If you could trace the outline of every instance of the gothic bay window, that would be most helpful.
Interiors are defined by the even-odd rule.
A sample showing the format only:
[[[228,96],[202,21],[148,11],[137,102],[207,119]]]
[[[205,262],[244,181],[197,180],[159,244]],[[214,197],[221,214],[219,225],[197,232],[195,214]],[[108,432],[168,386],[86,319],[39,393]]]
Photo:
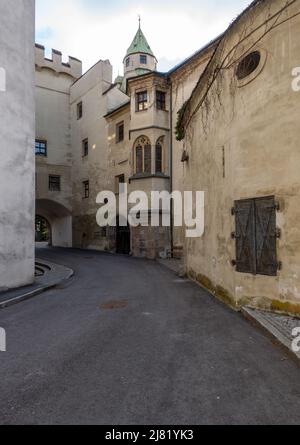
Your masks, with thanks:
[[[145,91],[137,93],[136,98],[136,109],[138,112],[147,110],[148,106],[148,95],[147,91]]]
[[[147,56],[145,55],[140,55],[140,62],[141,64],[145,64],[146,66],[147,62]]]
[[[126,60],[126,67],[128,68],[130,64],[130,60],[129,56]]]
[[[156,144],[155,155],[156,155],[155,160],[155,165],[156,167],[155,172],[158,173],[163,173],[163,143],[164,137],[160,137],[162,138],[159,138]]]
[[[162,110],[165,111],[166,109],[166,93],[161,91],[157,91],[156,94],[156,106],[158,110]]]
[[[135,173],[138,174],[151,174],[152,166],[152,153],[151,155],[152,149],[151,144],[149,139],[145,137],[140,137],[137,141],[135,145],[134,153],[135,159]]]
[[[47,157],[47,141],[43,140],[36,140],[35,143],[35,155],[38,156],[42,156]]]

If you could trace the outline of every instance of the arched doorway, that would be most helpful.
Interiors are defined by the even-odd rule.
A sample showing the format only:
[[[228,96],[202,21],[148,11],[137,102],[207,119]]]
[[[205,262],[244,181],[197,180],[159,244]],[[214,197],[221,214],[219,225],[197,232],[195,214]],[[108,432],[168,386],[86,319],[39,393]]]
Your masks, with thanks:
[[[36,215],[35,224],[35,242],[38,243],[48,243],[49,246],[51,246],[52,242],[51,230],[51,226],[47,219],[39,215]]]

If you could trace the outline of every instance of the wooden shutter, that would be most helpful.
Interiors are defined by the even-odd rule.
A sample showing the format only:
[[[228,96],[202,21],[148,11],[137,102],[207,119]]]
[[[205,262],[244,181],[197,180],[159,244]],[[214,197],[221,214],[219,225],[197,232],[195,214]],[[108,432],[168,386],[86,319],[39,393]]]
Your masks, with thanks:
[[[257,274],[273,276],[277,276],[278,264],[277,258],[276,215],[275,197],[265,197],[267,198],[256,199],[255,202],[256,237],[256,262]]]
[[[236,227],[236,231],[235,235],[236,239],[236,271],[243,273],[249,273],[256,274],[256,257],[255,252],[256,248],[255,246],[256,242],[255,237],[255,206],[253,200],[235,201]]]

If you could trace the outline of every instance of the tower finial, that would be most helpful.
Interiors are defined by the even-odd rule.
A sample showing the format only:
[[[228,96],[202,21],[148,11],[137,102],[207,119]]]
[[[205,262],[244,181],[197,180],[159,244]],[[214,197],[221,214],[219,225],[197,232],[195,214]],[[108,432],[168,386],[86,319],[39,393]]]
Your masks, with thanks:
[[[139,25],[139,29],[141,29],[141,17],[142,16],[138,15]]]

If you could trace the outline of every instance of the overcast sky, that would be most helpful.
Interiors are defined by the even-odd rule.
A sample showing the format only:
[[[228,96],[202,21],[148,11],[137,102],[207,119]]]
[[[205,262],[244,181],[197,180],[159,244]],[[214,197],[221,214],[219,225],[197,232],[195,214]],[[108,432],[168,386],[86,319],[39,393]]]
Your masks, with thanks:
[[[252,0],[36,0],[36,42],[46,46],[48,57],[52,48],[59,50],[63,53],[64,57],[71,55],[83,61],[84,70],[86,70],[100,59],[109,59],[114,67],[114,75],[122,74],[123,70],[122,62],[126,52],[133,39],[138,27],[138,14],[142,19],[142,28],[151,47],[159,62],[158,70],[166,71],[199,49],[226,29],[232,20],[249,4]]]

